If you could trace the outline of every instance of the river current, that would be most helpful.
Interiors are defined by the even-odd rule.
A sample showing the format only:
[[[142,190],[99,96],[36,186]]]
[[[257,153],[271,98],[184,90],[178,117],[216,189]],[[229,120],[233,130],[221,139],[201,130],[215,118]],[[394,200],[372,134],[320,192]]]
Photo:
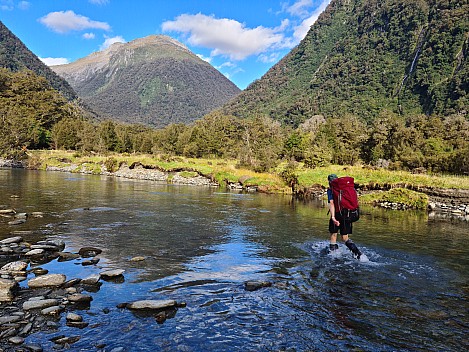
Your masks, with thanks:
[[[7,219],[0,218],[0,239],[8,237],[15,231],[33,231],[23,239],[32,242],[46,238],[60,238],[66,242],[66,251],[77,252],[81,247],[90,246],[104,249],[96,266],[83,266],[77,261],[59,263],[55,261],[42,265],[51,273],[64,273],[69,278],[84,278],[107,269],[125,269],[124,282],[104,282],[99,291],[90,293],[93,297],[90,308],[79,312],[90,325],[82,330],[62,325],[61,329],[31,334],[26,340],[53,349],[52,337],[61,335],[82,337],[68,350],[83,351],[111,350],[117,348],[128,351],[468,351],[469,311],[469,266],[468,223],[461,221],[441,221],[428,218],[425,212],[397,211],[363,207],[360,221],[354,224],[353,240],[365,255],[362,261],[356,261],[341,242],[339,252],[332,255],[323,250],[328,245],[327,210],[323,201],[300,202],[287,196],[228,192],[215,188],[171,185],[154,182],[52,172],[0,169],[0,206],[11,207],[20,212],[44,212],[44,218],[31,218],[23,225],[10,226]],[[137,315],[116,305],[143,299],[173,299],[187,304],[163,323],[158,323],[154,317]],[[271,282],[272,286],[248,292],[243,284],[251,280]],[[141,255],[146,259],[135,263],[129,259]]]

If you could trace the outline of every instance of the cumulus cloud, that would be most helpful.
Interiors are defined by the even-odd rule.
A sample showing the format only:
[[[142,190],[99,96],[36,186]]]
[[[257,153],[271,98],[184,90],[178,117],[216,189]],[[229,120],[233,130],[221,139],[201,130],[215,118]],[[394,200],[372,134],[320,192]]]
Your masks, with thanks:
[[[67,33],[71,31],[75,31],[89,29],[100,29],[108,31],[112,28],[108,24],[104,22],[94,21],[84,16],[76,14],[70,10],[66,11],[52,12],[43,17],[38,20],[52,30],[58,33],[62,34]]]
[[[167,21],[162,24],[163,31],[170,32],[177,32],[182,33],[187,36],[188,42],[192,45],[212,49],[211,56],[226,56],[233,60],[242,60],[249,56],[258,54],[272,48],[281,46],[284,38],[280,28],[268,28],[261,26],[254,28],[248,28],[243,24],[235,20],[223,18],[219,19],[199,13],[195,15],[185,14],[179,16],[173,21]]]
[[[298,25],[294,27],[294,31],[293,35],[296,41],[300,41],[305,37],[311,26],[315,23],[319,16],[326,8],[330,2],[332,0],[324,0],[320,5],[319,7],[315,9],[313,13],[312,13],[306,18]],[[305,0],[301,0],[298,2],[306,2]]]
[[[70,63],[69,62],[69,60],[65,58],[53,58],[50,57],[46,58],[40,58],[40,60],[48,66],[61,65]]]
[[[85,33],[81,36],[85,39],[93,39],[95,38],[95,34],[93,33]]]
[[[109,48],[112,44],[117,43],[124,43],[126,42],[124,38],[122,36],[108,37],[105,36],[105,40],[103,44],[99,47],[101,51],[106,49]]]

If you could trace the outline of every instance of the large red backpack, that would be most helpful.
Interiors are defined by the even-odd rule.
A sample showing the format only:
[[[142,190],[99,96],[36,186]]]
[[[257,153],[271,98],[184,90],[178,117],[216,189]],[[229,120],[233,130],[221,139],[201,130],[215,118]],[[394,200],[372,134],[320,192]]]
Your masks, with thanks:
[[[340,212],[344,209],[351,210],[355,210],[359,208],[357,192],[354,187],[354,178],[347,176],[343,177],[337,178],[330,182],[331,189],[333,194],[334,203],[338,211]]]

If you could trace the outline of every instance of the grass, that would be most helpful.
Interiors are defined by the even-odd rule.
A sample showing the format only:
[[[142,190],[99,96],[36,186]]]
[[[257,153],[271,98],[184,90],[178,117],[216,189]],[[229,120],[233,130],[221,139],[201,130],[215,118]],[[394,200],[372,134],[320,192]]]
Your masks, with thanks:
[[[163,155],[131,155],[127,154],[85,155],[74,152],[48,150],[46,151],[30,151],[30,164],[43,169],[49,166],[65,167],[71,164],[81,165],[77,170],[84,169],[94,173],[100,173],[102,165],[110,165],[114,168],[123,163],[130,165],[134,163],[140,163],[146,166],[155,167],[165,171],[184,170],[187,178],[196,173],[210,177],[222,185],[227,182],[234,183],[241,182],[245,187],[254,186],[263,192],[282,193],[292,192],[279,175],[287,163],[281,165],[272,173],[261,173],[237,167],[237,160],[219,159],[199,159],[179,157],[174,157]],[[373,186],[369,188],[380,188],[378,186],[388,186],[388,188],[405,188],[409,186],[420,187],[440,188],[469,189],[469,177],[465,176],[413,174],[405,171],[392,171],[384,169],[377,169],[361,166],[342,166],[334,165],[313,169],[305,169],[300,164],[295,171],[298,177],[298,186],[307,188],[316,185],[327,186],[327,176],[332,173],[342,176],[353,176],[357,184]],[[399,195],[402,202],[414,202],[411,192]],[[376,200],[388,192],[380,192],[373,196]],[[392,198],[397,196],[391,192],[388,197]]]
[[[429,197],[426,194],[406,189],[400,188],[395,188],[385,192],[376,192],[369,194],[365,194],[360,196],[360,203],[367,204],[373,204],[379,202],[386,202],[406,204],[409,207],[416,209],[426,209],[428,204]]]

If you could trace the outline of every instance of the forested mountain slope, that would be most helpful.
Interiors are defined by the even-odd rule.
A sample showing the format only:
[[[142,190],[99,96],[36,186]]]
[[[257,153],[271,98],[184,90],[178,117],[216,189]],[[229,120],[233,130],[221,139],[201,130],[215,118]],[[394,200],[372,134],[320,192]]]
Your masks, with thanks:
[[[59,91],[65,97],[69,100],[73,100],[77,98],[77,95],[68,82],[59,76],[46,65],[34,54],[26,47],[22,41],[18,38],[0,21],[0,67],[6,68],[13,72],[17,72],[27,68],[36,74],[45,78],[53,88]]]
[[[68,81],[87,105],[103,118],[107,118],[123,122],[140,123],[156,127],[163,127],[171,123],[188,123],[200,118],[212,110],[221,106],[240,92],[236,86],[212,66],[195,55],[183,45],[170,37],[153,35],[126,43],[116,43],[106,50],[94,53],[73,63],[51,67],[60,75]]]
[[[462,114],[467,116],[469,108],[468,58],[469,24],[469,4],[467,0],[333,0],[325,11],[318,19],[302,42],[260,79],[254,82],[236,98],[224,106],[222,112],[241,117],[267,115],[286,124],[297,125],[315,115],[337,117],[352,114],[370,122],[384,109],[404,115],[425,114],[435,114],[443,116],[451,114]]]

